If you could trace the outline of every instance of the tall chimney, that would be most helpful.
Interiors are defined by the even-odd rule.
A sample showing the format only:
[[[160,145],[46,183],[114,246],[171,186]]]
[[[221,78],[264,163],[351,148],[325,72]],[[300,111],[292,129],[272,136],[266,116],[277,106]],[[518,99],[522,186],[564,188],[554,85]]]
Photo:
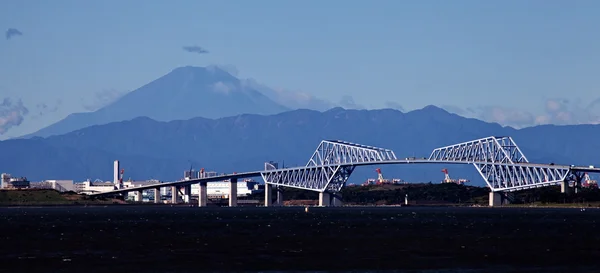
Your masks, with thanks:
[[[115,160],[114,163],[113,178],[113,182],[116,187],[119,188],[119,178],[120,180],[119,174],[120,164],[118,160]]]

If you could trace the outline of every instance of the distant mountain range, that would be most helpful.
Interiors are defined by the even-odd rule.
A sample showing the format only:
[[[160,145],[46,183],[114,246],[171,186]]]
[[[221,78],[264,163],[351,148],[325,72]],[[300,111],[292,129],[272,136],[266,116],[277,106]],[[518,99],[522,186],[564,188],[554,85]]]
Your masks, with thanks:
[[[261,169],[267,160],[284,161],[286,166],[304,165],[322,139],[337,139],[393,149],[399,157],[428,156],[433,148],[493,135],[508,135],[513,137],[531,161],[544,163],[585,164],[600,164],[600,142],[594,141],[596,135],[600,135],[600,125],[552,126],[540,126],[518,130],[456,115],[434,106],[429,106],[422,109],[404,113],[392,109],[374,110],[348,110],[336,108],[323,112],[308,110],[296,110],[270,115],[245,114],[216,119],[196,118],[166,122],[156,121],[147,117],[87,127],[66,134],[42,138],[9,140],[0,142],[0,151],[4,152],[0,160],[1,171],[25,176],[33,180],[48,179],[69,179],[82,180],[88,178],[112,179],[112,160],[119,159],[126,170],[124,178],[173,180],[182,178],[184,170],[189,169],[191,164],[197,171],[200,167],[221,172],[237,172]],[[384,177],[392,178],[397,177],[411,181],[428,181],[439,182],[443,177],[441,168],[448,167],[453,178],[470,178],[476,186],[484,184],[472,166],[383,166]],[[368,177],[375,177],[374,167],[361,167],[349,181],[359,183]],[[277,109],[277,104],[259,95],[251,92],[242,95],[246,101],[256,101]],[[190,75],[184,69],[180,75]],[[111,109],[119,111],[115,103]],[[214,102],[222,97],[215,95]],[[168,98],[162,97],[168,103]]]
[[[112,179],[112,160],[119,159],[126,170],[125,178],[173,180],[181,178],[183,171],[191,167],[222,172],[247,171],[263,168],[263,162],[273,160],[290,167],[304,165],[322,139],[337,139],[394,149],[399,157],[426,156],[437,147],[494,135],[512,135],[531,161],[573,164],[592,164],[600,161],[597,151],[600,145],[592,140],[600,131],[600,126],[588,125],[566,126],[540,126],[518,130],[452,114],[438,107],[430,106],[406,113],[390,109],[376,110],[350,110],[334,108],[334,104],[303,94],[272,89],[253,80],[241,80],[219,67],[187,67],[179,68],[125,95],[114,102],[94,112],[74,114],[29,136],[0,142],[0,150],[4,155],[0,160],[0,171],[28,177],[33,180],[50,179]],[[472,166],[384,166],[384,176],[412,181],[440,181],[443,177],[439,169],[449,167],[452,177],[473,179],[475,184],[483,186],[483,182]],[[350,180],[359,183],[369,177],[375,177],[374,168],[358,168]]]

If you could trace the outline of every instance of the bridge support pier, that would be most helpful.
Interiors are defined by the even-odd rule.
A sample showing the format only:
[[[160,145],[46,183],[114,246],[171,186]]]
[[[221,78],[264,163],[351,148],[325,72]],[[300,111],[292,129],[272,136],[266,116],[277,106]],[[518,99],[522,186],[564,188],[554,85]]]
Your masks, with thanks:
[[[499,206],[502,204],[502,197],[500,193],[496,192],[490,192],[489,195],[489,205],[490,207]]]
[[[264,206],[267,207],[273,206],[272,205],[272,191],[273,189],[271,184],[265,183],[265,195]]]
[[[492,207],[504,205],[512,203],[511,202],[508,193],[500,192],[490,192],[489,195],[489,206]]]
[[[171,203],[173,204],[177,204],[178,198],[178,190],[176,186],[171,186]]]
[[[330,201],[331,197],[330,194],[326,192],[320,192],[319,195],[319,206],[323,207],[330,206],[331,200]]]
[[[569,186],[569,181],[563,181],[561,184],[561,193],[568,194],[570,194],[572,189]]]
[[[575,193],[576,194],[579,192],[582,186],[582,183],[585,177],[585,173],[580,172],[576,172],[571,175],[571,176],[564,180],[561,184],[561,193],[567,194],[567,195]],[[571,181],[572,182],[572,186],[570,186]]]
[[[277,206],[283,206],[284,197],[283,194],[283,187],[279,186],[278,186],[276,190],[277,197],[276,202]]]
[[[573,187],[572,191],[576,194],[581,190],[583,180],[584,180],[585,173],[579,173],[576,177],[576,181],[574,181]]]
[[[189,204],[191,200],[191,185],[188,185],[184,186],[183,202]]]
[[[207,182],[200,182],[199,185],[198,199],[199,203],[199,207],[206,207],[207,205]]]
[[[335,193],[333,193],[331,197],[331,205],[335,207],[339,207],[344,205],[343,204],[342,194],[339,192]]]
[[[230,181],[230,187],[229,202],[229,206],[232,207],[236,207],[237,205],[237,178],[232,178]]]
[[[160,188],[155,188],[154,191],[154,203],[160,203],[161,201],[161,197]]]
[[[142,202],[143,200],[143,191],[139,190],[141,191],[137,191],[135,192],[134,201],[137,202]]]

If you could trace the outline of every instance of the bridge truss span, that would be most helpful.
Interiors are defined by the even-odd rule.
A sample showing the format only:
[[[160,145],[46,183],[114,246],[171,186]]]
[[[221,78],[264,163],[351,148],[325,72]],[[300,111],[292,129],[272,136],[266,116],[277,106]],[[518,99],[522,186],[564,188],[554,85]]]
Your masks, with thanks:
[[[336,192],[340,191],[347,181],[357,165],[368,164],[383,163],[397,160],[395,153],[392,150],[349,142],[338,140],[322,140],[309,160],[305,167],[284,169],[268,169],[262,172],[261,175],[265,183],[278,186],[282,186],[298,188],[322,192],[327,191],[332,192]]]
[[[341,190],[356,166],[342,166],[328,165],[326,166],[311,166],[299,168],[277,169],[264,171],[260,174],[265,182],[272,185],[319,191],[321,192],[326,190],[336,192]]]
[[[306,166],[339,165],[350,165],[355,163],[382,162],[394,160],[397,160],[395,153],[391,150],[382,148],[364,145],[338,140],[323,140],[319,145],[309,160]]]
[[[493,136],[447,146],[434,149],[430,155],[429,160],[432,161],[449,161],[472,162],[509,163],[522,163],[529,162],[518,146],[511,137],[500,137]]]
[[[432,152],[428,160],[435,162],[453,161],[457,162],[472,163],[485,181],[492,191],[513,191],[531,188],[553,185],[561,183],[567,178],[570,172],[570,168],[565,166],[558,166],[542,164],[534,164],[530,163],[519,147],[511,137],[503,136],[492,136],[488,137],[460,143],[435,149]]]
[[[489,188],[493,191],[514,191],[532,188],[555,185],[559,184],[566,180],[571,171],[569,167],[524,163],[472,163],[486,182]]]
[[[570,167],[530,163],[519,147],[511,137],[503,137],[492,136],[434,149],[428,159],[424,160],[407,159],[406,162],[400,162],[392,150],[336,140],[325,140],[320,143],[305,167],[287,169],[265,170],[262,174],[263,180],[268,184],[312,190],[321,192],[328,191],[335,192],[341,190],[356,167],[366,165],[416,163],[435,163],[446,164],[450,163],[465,164],[472,164],[483,178],[492,191],[513,191],[562,183],[570,173]]]

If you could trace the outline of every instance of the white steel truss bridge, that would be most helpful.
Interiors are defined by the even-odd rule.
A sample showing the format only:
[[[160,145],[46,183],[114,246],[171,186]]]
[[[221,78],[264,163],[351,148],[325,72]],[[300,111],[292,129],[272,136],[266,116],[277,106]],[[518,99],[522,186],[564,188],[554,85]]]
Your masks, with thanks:
[[[498,137],[492,136],[475,140],[438,148],[433,150],[429,157],[421,159],[411,158],[399,159],[392,150],[341,141],[324,140],[319,145],[305,167],[266,170],[260,173],[263,179],[267,184],[311,190],[322,192],[337,192],[344,186],[349,177],[357,166],[366,165],[399,164],[466,164],[473,165],[492,191],[496,192],[521,190],[531,188],[556,185],[568,180],[573,175],[579,176],[579,171],[600,172],[599,168],[581,167],[562,165],[531,163],[511,137],[504,136]]]
[[[289,168],[276,168],[271,165],[264,170],[177,181],[100,193],[93,195],[102,195],[172,186],[184,186],[205,182],[261,176],[265,183],[270,185],[296,188],[321,192],[337,193],[343,188],[356,167],[366,165],[409,164],[466,164],[474,166],[492,192],[507,192],[561,184],[566,181],[581,181],[584,172],[600,172],[600,168],[588,167],[579,167],[572,165],[562,165],[531,163],[511,137],[505,136],[492,136],[434,149],[429,156],[421,159],[413,158],[398,159],[393,150],[336,140],[322,140],[305,166]]]

